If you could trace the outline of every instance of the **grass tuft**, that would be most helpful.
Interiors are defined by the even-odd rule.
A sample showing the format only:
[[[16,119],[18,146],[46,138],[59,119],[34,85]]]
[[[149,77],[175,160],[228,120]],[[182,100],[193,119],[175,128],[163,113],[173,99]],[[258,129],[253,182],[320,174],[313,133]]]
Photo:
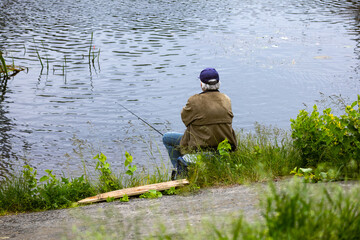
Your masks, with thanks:
[[[190,165],[189,174],[189,178],[192,183],[200,187],[216,186],[247,183],[249,182],[269,180],[283,176],[289,175],[290,171],[295,167],[301,165],[301,159],[297,150],[293,148],[292,141],[287,132],[277,128],[266,127],[256,124],[255,127],[255,133],[244,133],[242,130],[238,135],[238,146],[237,150],[226,155],[222,155],[218,148],[219,154],[210,154],[206,152],[199,153],[194,160],[195,164]]]

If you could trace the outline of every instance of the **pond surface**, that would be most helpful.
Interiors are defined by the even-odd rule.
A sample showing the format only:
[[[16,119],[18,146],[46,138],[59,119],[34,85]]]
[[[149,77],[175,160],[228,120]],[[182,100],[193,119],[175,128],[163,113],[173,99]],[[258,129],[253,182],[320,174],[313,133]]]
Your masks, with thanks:
[[[176,0],[76,0],[49,1],[45,0],[0,0],[0,50],[4,52],[7,62],[27,67],[28,71],[20,73],[3,85],[0,107],[0,176],[6,175],[21,167],[25,161],[42,173],[44,169],[51,169],[68,174],[81,174],[83,164],[94,166],[92,158],[99,150],[104,153],[115,168],[121,168],[126,150],[132,154],[137,165],[147,167],[164,162],[168,164],[166,152],[161,142],[161,136],[124,109],[121,104],[140,116],[162,132],[171,131],[183,132],[185,128],[180,117],[180,111],[190,96],[200,91],[198,75],[204,67],[214,67],[218,70],[222,83],[221,90],[232,99],[234,118],[233,126],[235,130],[252,130],[255,122],[290,129],[290,118],[295,118],[298,112],[305,104],[311,107],[319,99],[335,95],[352,102],[360,91],[360,1],[282,0],[278,1],[266,0]],[[42,59],[43,69],[38,57]]]

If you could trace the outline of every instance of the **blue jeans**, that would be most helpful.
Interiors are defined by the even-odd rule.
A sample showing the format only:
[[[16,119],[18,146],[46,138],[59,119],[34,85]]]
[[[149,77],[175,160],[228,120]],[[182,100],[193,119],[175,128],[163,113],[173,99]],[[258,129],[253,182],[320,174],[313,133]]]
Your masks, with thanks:
[[[177,166],[177,161],[178,157],[182,156],[182,155],[180,151],[180,141],[183,135],[182,133],[170,132],[163,134],[163,142],[167,150],[172,164],[175,169]]]

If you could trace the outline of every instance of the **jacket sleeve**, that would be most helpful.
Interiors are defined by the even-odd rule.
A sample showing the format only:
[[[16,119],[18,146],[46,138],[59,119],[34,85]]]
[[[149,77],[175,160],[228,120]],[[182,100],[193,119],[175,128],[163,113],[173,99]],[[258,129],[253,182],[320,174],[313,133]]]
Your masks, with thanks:
[[[190,97],[187,102],[185,106],[183,108],[181,112],[181,116],[182,120],[186,127],[188,127],[190,123],[194,121],[195,115],[194,107],[192,103],[192,97]]]

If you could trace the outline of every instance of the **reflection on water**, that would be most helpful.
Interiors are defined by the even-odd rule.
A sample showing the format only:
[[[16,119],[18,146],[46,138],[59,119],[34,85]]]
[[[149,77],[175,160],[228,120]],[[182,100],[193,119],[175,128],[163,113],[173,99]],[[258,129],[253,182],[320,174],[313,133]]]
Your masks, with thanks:
[[[104,0],[100,1],[70,0],[55,1],[33,0],[18,1],[2,0],[0,4],[0,50],[5,51],[7,61],[29,67],[29,73],[22,72],[8,82],[5,96],[0,104],[2,158],[0,162],[0,176],[22,162],[24,155],[27,162],[39,170],[52,169],[69,173],[78,172],[83,160],[91,164],[91,155],[98,151],[103,151],[115,167],[120,167],[125,149],[132,153],[137,164],[148,166],[167,158],[159,135],[117,104],[122,104],[164,132],[185,130],[180,118],[180,112],[188,97],[200,91],[197,77],[202,68],[211,66],[218,69],[222,83],[222,90],[232,98],[235,129],[252,129],[254,121],[289,128],[289,119],[295,117],[299,109],[303,108],[303,103],[310,105],[315,102],[321,92],[327,95],[340,94],[353,100],[359,92],[360,26],[359,11],[360,1],[316,1],[224,0],[220,1],[192,0]],[[41,69],[39,57],[44,65]]]

